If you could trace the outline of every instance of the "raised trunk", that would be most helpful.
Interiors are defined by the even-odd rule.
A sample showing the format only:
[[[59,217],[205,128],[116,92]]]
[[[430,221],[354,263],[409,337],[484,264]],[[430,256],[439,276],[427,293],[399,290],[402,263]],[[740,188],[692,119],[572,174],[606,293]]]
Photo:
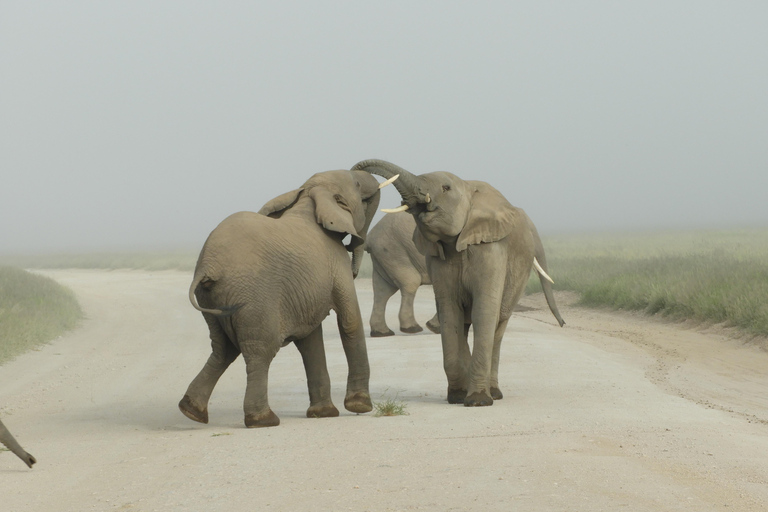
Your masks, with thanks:
[[[396,165],[386,161],[375,159],[360,161],[352,167],[352,170],[360,170],[381,176],[388,179],[399,174],[399,177],[393,184],[400,194],[405,204],[411,205],[416,202],[424,202],[424,194],[420,194],[420,190],[417,176]]]

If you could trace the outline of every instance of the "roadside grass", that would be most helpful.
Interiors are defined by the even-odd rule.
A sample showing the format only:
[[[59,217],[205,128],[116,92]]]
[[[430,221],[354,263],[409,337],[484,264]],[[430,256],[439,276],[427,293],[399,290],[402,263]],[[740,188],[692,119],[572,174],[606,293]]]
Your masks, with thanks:
[[[68,253],[29,255],[0,255],[0,264],[26,268],[43,268],[54,269],[71,268],[94,269],[129,269],[152,270],[177,270],[190,271],[194,269],[199,251],[189,250],[179,250],[175,251],[118,252]]]
[[[555,289],[579,292],[581,305],[643,311],[648,314],[659,314],[675,319],[715,323],[738,328],[746,334],[763,337],[768,336],[768,228],[722,231],[670,232],[642,234],[599,235],[550,237],[544,240],[550,274],[555,281]],[[526,292],[533,293],[541,290],[538,278],[532,275]]]
[[[73,328],[82,317],[82,311],[73,293],[67,288],[44,276],[37,275],[15,267],[0,266],[0,364],[5,362],[22,353],[50,341],[66,331]]]

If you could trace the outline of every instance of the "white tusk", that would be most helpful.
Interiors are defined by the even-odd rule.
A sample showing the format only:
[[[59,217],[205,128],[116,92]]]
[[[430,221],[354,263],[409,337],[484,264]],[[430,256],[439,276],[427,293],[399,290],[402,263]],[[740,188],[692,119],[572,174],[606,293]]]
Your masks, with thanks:
[[[408,208],[409,208],[407,204],[404,204],[399,207],[391,209],[381,209],[382,212],[387,213],[396,213],[408,210]]]
[[[431,202],[431,199],[429,193],[426,194],[425,203],[427,203],[427,204]]]
[[[554,282],[552,279],[544,270],[540,265],[536,258],[534,257],[533,263],[536,270],[539,274],[551,283],[554,284]]]
[[[400,174],[396,174],[398,175],[395,175],[391,178],[381,183],[377,188],[381,189],[391,184],[399,178]]]

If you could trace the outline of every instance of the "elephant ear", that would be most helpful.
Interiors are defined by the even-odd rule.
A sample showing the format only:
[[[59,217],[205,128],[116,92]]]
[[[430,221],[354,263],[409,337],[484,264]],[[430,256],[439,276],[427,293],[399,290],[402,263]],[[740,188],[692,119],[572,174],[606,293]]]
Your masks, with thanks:
[[[260,209],[258,213],[264,215],[274,218],[278,218],[288,209],[295,204],[304,188],[300,188],[295,190],[285,193],[269,201]]]
[[[457,239],[456,250],[460,252],[464,250],[470,245],[495,242],[504,238],[511,233],[515,226],[519,221],[519,210],[510,204],[500,192],[485,182],[475,181],[467,181],[473,191],[471,199],[471,207],[464,227]]]
[[[332,231],[351,235],[352,239],[346,249],[351,251],[364,242],[363,238],[359,236],[354,226],[354,220],[351,212],[341,196],[332,194],[329,190],[323,187],[318,186],[311,189],[308,194],[315,201],[315,214],[317,222],[326,229]]]
[[[418,251],[425,256],[439,257],[440,259],[445,260],[444,251],[440,241],[433,242],[424,237],[419,228],[417,227],[414,231],[412,239]]]

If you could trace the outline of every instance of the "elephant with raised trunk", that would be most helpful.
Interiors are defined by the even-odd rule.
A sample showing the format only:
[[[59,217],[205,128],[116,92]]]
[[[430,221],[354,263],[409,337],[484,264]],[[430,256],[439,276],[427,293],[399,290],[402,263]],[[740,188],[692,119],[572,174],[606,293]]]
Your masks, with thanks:
[[[447,400],[451,403],[462,403],[466,406],[488,406],[503,396],[498,384],[498,371],[501,340],[514,307],[523,293],[533,268],[537,271],[550,309],[560,325],[564,324],[554,300],[543,247],[535,227],[523,210],[512,206],[500,192],[485,182],[463,180],[448,172],[435,172],[416,176],[393,164],[380,160],[367,160],[358,163],[351,169],[367,171],[391,179],[399,175],[394,184],[402,198],[402,206],[393,211],[407,211],[414,217],[418,229],[414,233],[414,243],[426,257],[428,272],[432,280],[441,328],[444,367],[448,382]],[[474,342],[471,352],[468,343],[469,325],[473,326]]]
[[[30,454],[23,449],[3,423],[0,420],[0,442],[16,455],[30,468],[37,462],[34,456]]]
[[[406,333],[417,333],[423,330],[416,320],[414,313],[414,301],[416,292],[421,285],[430,285],[431,281],[427,272],[425,256],[419,252],[413,241],[413,236],[416,226],[412,216],[406,213],[393,213],[385,216],[372,228],[366,241],[366,251],[370,254],[372,262],[372,282],[374,302],[370,320],[371,337],[393,336],[394,332],[387,326],[385,315],[387,302],[392,295],[399,290],[401,294],[401,301],[398,318],[400,330]],[[440,329],[438,318],[436,313],[426,324],[432,332],[439,333]]]
[[[299,188],[281,195],[267,203],[258,213],[242,212],[231,215],[215,228],[208,238],[199,256],[189,294],[193,306],[202,312],[210,332],[212,352],[203,368],[191,383],[179,405],[180,410],[192,420],[207,424],[209,399],[215,385],[228,366],[242,353],[246,363],[247,381],[244,403],[246,427],[278,426],[279,418],[269,407],[267,391],[269,365],[281,347],[293,342],[301,354],[306,373],[310,403],[306,417],[329,417],[340,415],[331,399],[331,387],[327,369],[321,323],[331,310],[335,311],[341,339],[348,364],[348,375],[345,408],[355,414],[372,411],[369,389],[369,367],[363,324],[353,281],[361,260],[365,237],[379,202],[379,183],[366,172],[341,170],[315,174]],[[343,241],[348,235],[351,239],[346,247]],[[353,253],[351,265],[347,250]]]

